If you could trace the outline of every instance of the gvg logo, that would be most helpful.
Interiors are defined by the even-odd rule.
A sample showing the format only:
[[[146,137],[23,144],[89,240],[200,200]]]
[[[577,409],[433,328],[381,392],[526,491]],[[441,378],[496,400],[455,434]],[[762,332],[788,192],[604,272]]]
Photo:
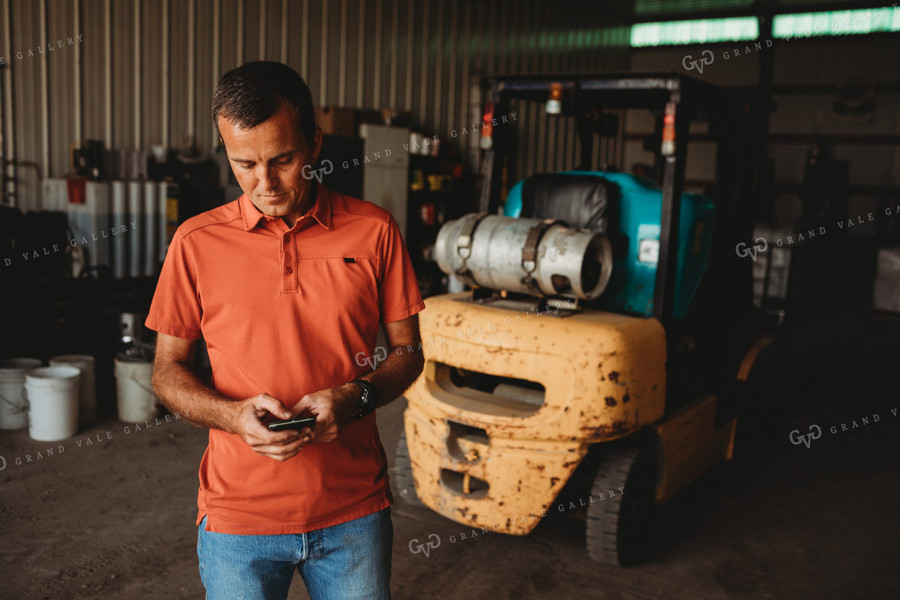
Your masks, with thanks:
[[[302,176],[307,179],[311,179],[315,178],[321,184],[323,175],[328,175],[332,173],[335,168],[331,160],[326,159],[321,162],[321,166],[315,169],[310,165],[304,165],[301,171]]]
[[[683,57],[682,61],[682,65],[685,70],[697,70],[701,75],[705,67],[714,63],[714,53],[710,50],[704,50],[701,54],[699,59],[694,59],[690,54]]]
[[[736,246],[735,249],[737,256],[742,258],[750,255],[754,263],[757,258],[757,254],[767,251],[768,245],[766,239],[762,237],[757,237],[753,246],[749,247],[743,242],[739,242]]]
[[[373,370],[377,367],[378,363],[382,362],[388,357],[388,349],[382,346],[377,347],[373,356],[366,356],[365,352],[358,352],[355,356],[355,361],[357,365],[362,367],[367,365]]]
[[[433,533],[429,535],[428,539],[424,544],[419,542],[417,538],[411,539],[408,546],[411,554],[416,554],[423,553],[426,557],[426,558],[430,556],[430,551],[437,548],[441,545],[441,537]]]
[[[794,430],[790,432],[789,437],[790,440],[793,445],[797,445],[804,444],[808,450],[811,446],[811,441],[821,438],[822,434],[821,428],[817,425],[811,425],[808,433],[800,435],[799,430]]]

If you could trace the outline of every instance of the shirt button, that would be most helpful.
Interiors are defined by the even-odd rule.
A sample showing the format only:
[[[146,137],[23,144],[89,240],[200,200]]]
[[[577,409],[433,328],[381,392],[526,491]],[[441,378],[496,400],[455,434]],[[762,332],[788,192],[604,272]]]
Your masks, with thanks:
[[[285,235],[283,239],[284,243],[289,243],[290,241],[290,237],[289,235]]]
[[[285,272],[288,274],[292,274],[293,270],[292,267],[288,266],[287,268],[286,266]]]

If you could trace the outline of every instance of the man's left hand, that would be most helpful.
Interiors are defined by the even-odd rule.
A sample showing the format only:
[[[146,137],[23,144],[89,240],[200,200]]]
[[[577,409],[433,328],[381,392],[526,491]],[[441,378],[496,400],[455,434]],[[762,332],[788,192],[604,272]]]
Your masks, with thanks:
[[[358,408],[361,391],[355,384],[346,384],[336,388],[327,389],[305,395],[297,404],[289,410],[296,416],[307,414],[312,414],[316,416],[316,423],[312,432],[303,443],[324,442],[330,442],[337,438],[338,434],[343,427],[353,416]]]

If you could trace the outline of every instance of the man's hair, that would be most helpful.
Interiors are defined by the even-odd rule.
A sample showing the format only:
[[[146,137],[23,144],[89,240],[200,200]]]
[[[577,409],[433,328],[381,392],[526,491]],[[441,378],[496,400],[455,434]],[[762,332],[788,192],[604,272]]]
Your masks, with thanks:
[[[311,94],[307,85],[300,75],[288,66],[281,63],[269,61],[257,61],[247,63],[224,74],[219,81],[213,100],[211,116],[218,131],[218,118],[221,116],[245,129],[254,127],[270,118],[284,102],[293,108],[298,118],[298,128],[310,147],[313,143],[316,124]]]

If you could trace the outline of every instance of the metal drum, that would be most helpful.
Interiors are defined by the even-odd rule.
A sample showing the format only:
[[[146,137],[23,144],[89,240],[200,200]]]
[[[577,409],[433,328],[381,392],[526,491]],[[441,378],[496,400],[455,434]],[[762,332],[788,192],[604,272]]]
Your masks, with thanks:
[[[564,296],[587,300],[597,298],[608,284],[612,270],[612,251],[608,240],[603,234],[569,227],[558,221],[524,218],[513,218],[481,213],[471,213],[444,225],[438,235],[435,248],[435,257],[440,268],[446,273],[456,275],[471,285],[493,289],[524,293],[537,296]]]

